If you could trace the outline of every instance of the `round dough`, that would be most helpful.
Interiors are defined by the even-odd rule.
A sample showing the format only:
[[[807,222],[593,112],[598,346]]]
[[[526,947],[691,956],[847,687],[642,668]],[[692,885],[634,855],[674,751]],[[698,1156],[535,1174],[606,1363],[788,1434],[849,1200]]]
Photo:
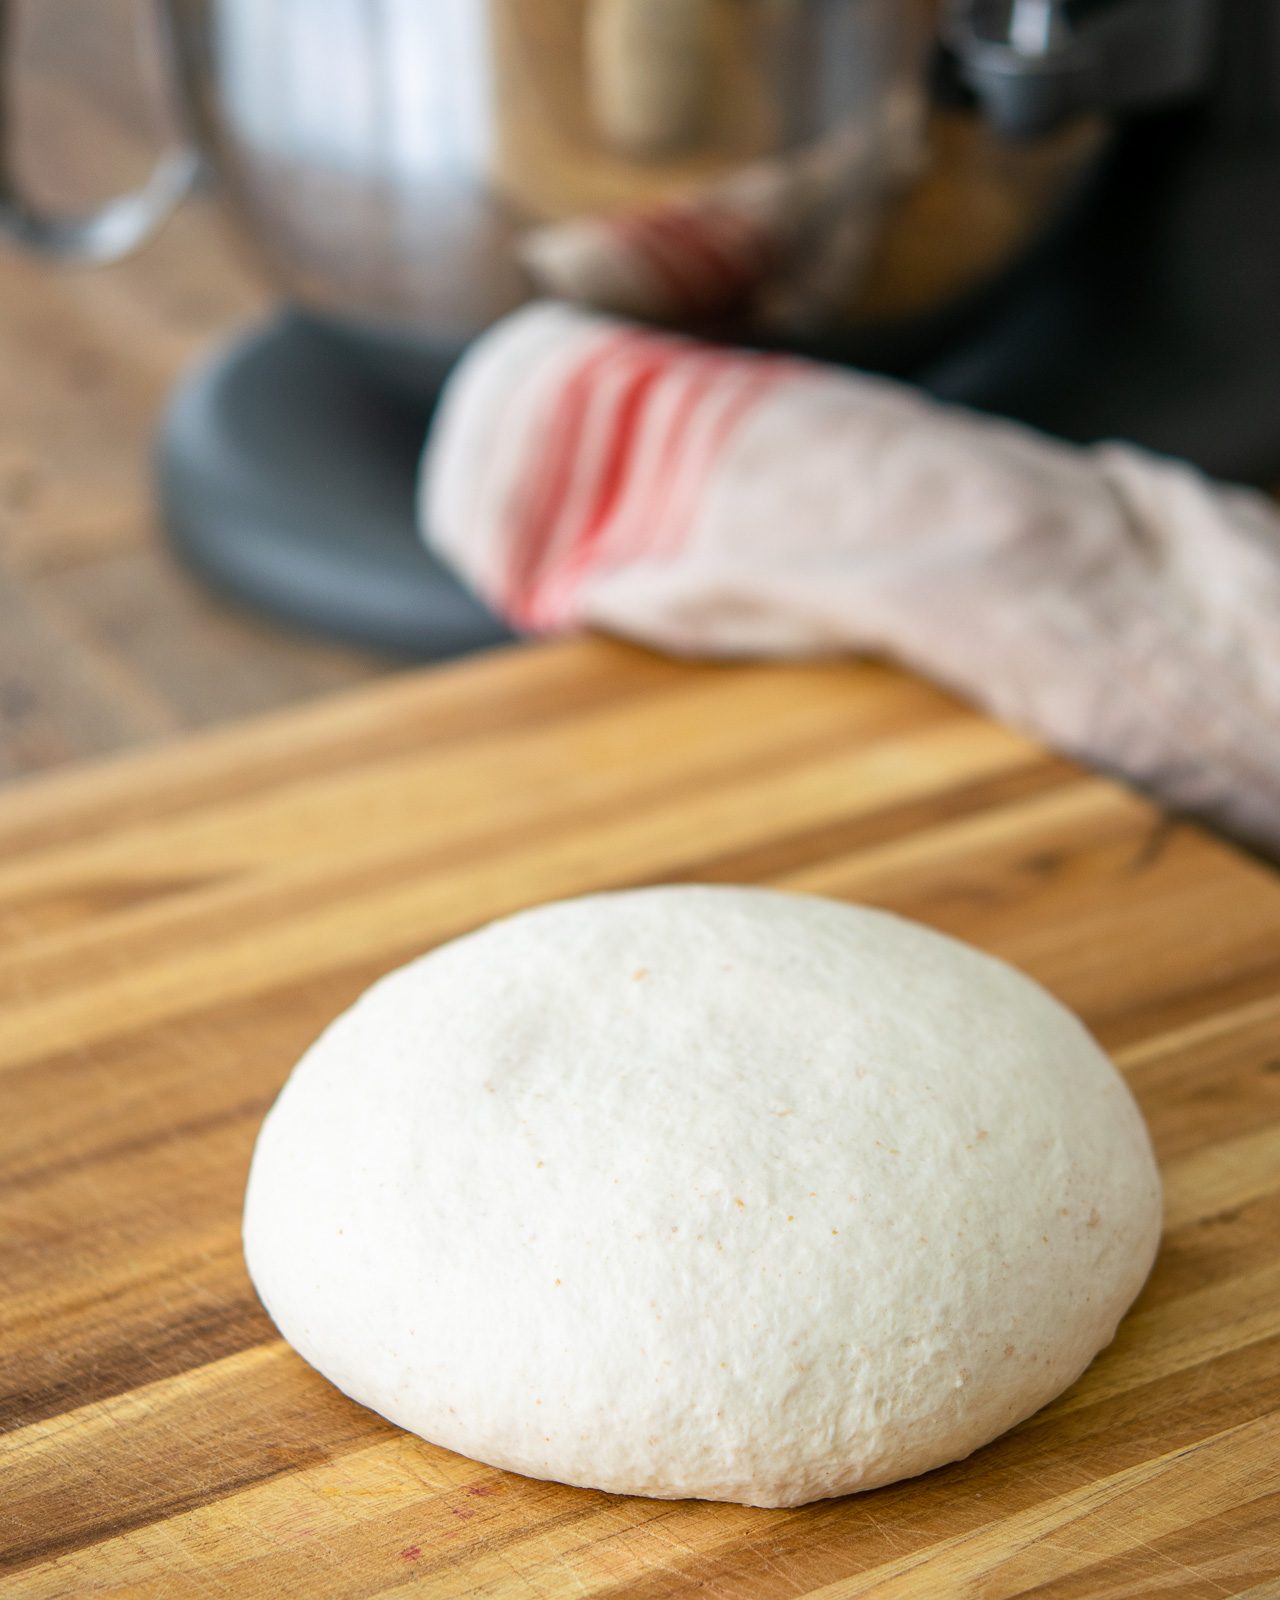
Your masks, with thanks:
[[[246,1198],[245,1249],[253,1281],[285,1338],[343,1391],[432,1442],[523,1474],[632,1494],[791,1505],[880,1485],[965,1456],[1057,1396],[1110,1339],[1152,1264],[1160,1229],[1160,1185],[1144,1123],[1124,1083],[1076,1018],[1023,975],[967,946],[885,913],[766,890],[679,886],[595,896],[530,910],[447,945],[385,977],[330,1027],[293,1072],[259,1137]]]

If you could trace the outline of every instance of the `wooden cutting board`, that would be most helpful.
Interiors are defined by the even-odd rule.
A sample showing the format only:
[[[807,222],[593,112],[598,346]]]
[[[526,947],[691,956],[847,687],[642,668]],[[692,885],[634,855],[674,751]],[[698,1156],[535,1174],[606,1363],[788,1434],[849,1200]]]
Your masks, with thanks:
[[[1280,1594],[1280,878],[902,675],[870,667],[694,668],[591,641],[497,654],[451,670],[405,676],[323,705],[41,782],[0,795],[0,1409],[0,1593],[28,1596],[362,1596],[399,1588],[440,1597],[622,1597],[1081,1596]],[[275,1337],[248,1284],[238,1246],[239,1205],[255,1129],[297,1055],[328,1019],[385,968],[476,923],[545,897],[667,878],[764,882],[887,905],[1016,961],[1081,1011],[1124,1069],[1150,1121],[1167,1185],[1167,1237],[1153,1277],[1114,1345],[1063,1399],[969,1461],[876,1493],[796,1511],[631,1500],[516,1478],[411,1439],[336,1393]]]

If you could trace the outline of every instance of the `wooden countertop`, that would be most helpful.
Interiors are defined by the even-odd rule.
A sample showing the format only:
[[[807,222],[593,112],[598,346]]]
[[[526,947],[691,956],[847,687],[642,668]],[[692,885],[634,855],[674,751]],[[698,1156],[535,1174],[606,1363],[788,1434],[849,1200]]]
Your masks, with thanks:
[[[26,1596],[364,1596],[402,1588],[455,1600],[531,1597],[1002,1597],[1278,1596],[1280,1579],[1280,878],[900,674],[868,666],[693,668],[587,639],[394,678],[314,706],[0,793],[0,1417],[0,1594]],[[1151,1126],[1166,1185],[1166,1238],[1153,1276],[1114,1344],[1063,1398],[967,1462],[866,1496],[786,1512],[617,1498],[501,1474],[411,1438],[342,1397],[281,1343],[251,1292],[239,1250],[239,1215],[249,1154],[260,1119],[303,1046],[377,974],[421,949],[523,903],[594,888],[675,878],[763,882],[885,904],[1018,962],[1081,1012],[1126,1072]]]

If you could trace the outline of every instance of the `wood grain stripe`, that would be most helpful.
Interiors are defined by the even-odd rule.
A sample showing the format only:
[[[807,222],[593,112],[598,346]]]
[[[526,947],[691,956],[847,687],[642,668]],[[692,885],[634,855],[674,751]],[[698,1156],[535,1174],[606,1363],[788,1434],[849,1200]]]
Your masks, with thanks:
[[[680,692],[699,679],[723,675],[724,668],[677,663],[631,646],[593,640],[591,672],[582,673],[577,643],[551,644],[519,653],[520,669],[513,673],[507,648],[433,670],[432,694],[425,701],[417,677],[391,677],[302,707],[184,736],[180,744],[109,757],[7,786],[0,814],[0,858],[24,859],[32,852],[201,809],[301,781],[448,744],[463,750],[471,740],[533,725],[552,727],[560,719],[657,691]],[[935,692],[918,685],[920,699],[938,698]]]
[[[217,1000],[255,993],[314,969],[318,950],[333,967],[390,949],[410,938],[426,949],[442,938],[532,902],[660,875],[696,855],[703,836],[744,846],[767,835],[778,812],[786,811],[799,822],[819,822],[842,810],[879,807],[928,788],[939,761],[967,779],[1020,764],[1025,755],[1021,741],[978,727],[944,728],[770,771],[747,793],[739,782],[708,786],[695,795],[657,803],[634,815],[602,818],[588,836],[560,835],[523,860],[519,879],[502,859],[453,866],[372,894],[354,894],[278,925],[256,929],[252,941],[224,940],[216,965],[201,950],[119,972],[68,993],[11,1007],[0,1049],[0,1067],[76,1043],[89,1044],[145,1022],[156,1024]]]
[[[983,1594],[995,1600],[1022,1594],[1049,1574],[1072,1570],[1058,1538],[1046,1549],[1047,1536],[1073,1532],[1085,1562],[1132,1547],[1129,1518],[1140,1507],[1145,1538],[1181,1529],[1189,1522],[1280,1491],[1280,1419],[1265,1417],[1240,1425],[1098,1481],[1007,1521],[1000,1530],[985,1530],[949,1541],[922,1559],[911,1558],[883,1565],[873,1574],[839,1582],[812,1592],[809,1600],[859,1600],[866,1595],[888,1600],[919,1595],[932,1576],[951,1585],[955,1594],[981,1582]],[[1273,1468],[1259,1472],[1256,1463],[1271,1458]],[[1211,1490],[1205,1486],[1207,1468],[1214,1468]]]
[[[298,887],[317,885],[325,901],[378,881],[379,872],[398,882],[415,863],[427,871],[442,857],[456,865],[474,856],[528,848],[547,830],[586,829],[598,816],[613,817],[622,799],[639,808],[716,786],[738,785],[753,770],[750,731],[723,715],[723,698],[712,691],[684,696],[676,707],[644,701],[633,713],[577,720],[562,739],[519,737],[473,746],[464,766],[428,753],[331,782],[285,787],[268,802],[259,801],[121,835],[111,844],[68,849],[0,874],[0,914],[22,948],[10,955],[0,979],[0,995],[30,997],[39,987],[35,974],[43,960],[64,988],[75,983],[75,952],[151,925],[168,928],[180,917],[204,918],[228,905],[238,918],[290,910]],[[822,758],[851,738],[886,730],[850,727],[839,698],[814,694],[801,715],[787,719],[772,750],[779,764]],[[678,777],[641,784],[617,757],[631,745],[663,737],[684,762]],[[934,708],[915,717],[901,711],[894,720],[900,736],[939,727],[953,741],[955,734]],[[57,911],[68,900],[75,911],[75,928],[62,927]],[[1034,760],[1011,741],[1008,759]],[[159,881],[156,895],[146,893],[151,874]],[[365,824],[353,840],[352,816]],[[218,932],[204,924],[204,940]]]

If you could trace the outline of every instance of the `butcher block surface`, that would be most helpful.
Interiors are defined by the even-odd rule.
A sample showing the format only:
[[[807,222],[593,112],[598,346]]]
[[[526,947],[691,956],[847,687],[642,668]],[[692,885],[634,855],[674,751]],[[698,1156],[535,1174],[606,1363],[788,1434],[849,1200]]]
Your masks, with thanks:
[[[870,666],[686,667],[603,641],[579,641],[386,680],[337,700],[0,792],[0,1595],[361,1596],[401,1589],[456,1600],[490,1597],[999,1597],[1280,1596],[1280,877],[901,674]],[[239,1251],[239,1211],[254,1133],[292,1063],[324,1024],[386,968],[488,919],[551,896],[672,879],[764,883],[886,905],[1015,961],[1080,1011],[1126,1074],[1149,1121],[1166,1184],[1166,1238],[1152,1278],[1114,1344],[1061,1400],[967,1462],[864,1496],[790,1512],[626,1499],[509,1476],[411,1438],[338,1394],[282,1343],[255,1299]]]

